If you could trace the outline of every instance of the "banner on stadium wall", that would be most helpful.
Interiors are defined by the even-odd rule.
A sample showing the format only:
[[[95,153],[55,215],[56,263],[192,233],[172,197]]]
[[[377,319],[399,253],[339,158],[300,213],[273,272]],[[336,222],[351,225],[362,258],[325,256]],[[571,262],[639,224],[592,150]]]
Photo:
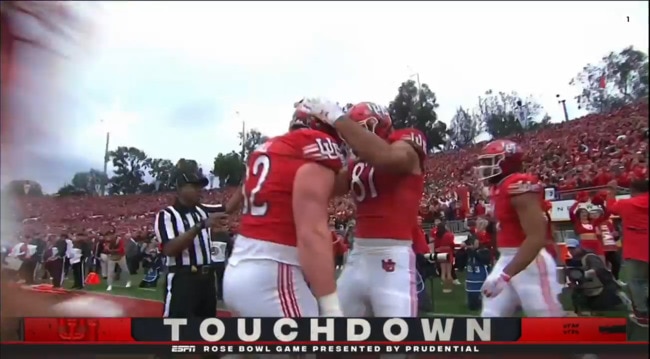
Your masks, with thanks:
[[[24,318],[22,324],[22,341],[3,342],[3,350],[13,354],[43,353],[49,350],[65,354],[101,353],[120,354],[153,354],[168,355],[172,353],[218,354],[265,353],[271,354],[392,353],[420,354],[437,353],[483,353],[487,354],[520,353],[596,353],[615,344],[617,353],[647,353],[647,342],[627,343],[627,318],[575,318],[476,318],[429,317],[421,318],[163,318]]]
[[[553,201],[551,202],[552,206],[551,211],[551,221],[556,222],[570,221],[569,210],[576,200],[571,199],[567,200]],[[616,196],[616,199],[626,199],[630,197],[630,195],[626,194],[624,195],[620,195]],[[587,204],[587,209],[590,209],[591,204]]]

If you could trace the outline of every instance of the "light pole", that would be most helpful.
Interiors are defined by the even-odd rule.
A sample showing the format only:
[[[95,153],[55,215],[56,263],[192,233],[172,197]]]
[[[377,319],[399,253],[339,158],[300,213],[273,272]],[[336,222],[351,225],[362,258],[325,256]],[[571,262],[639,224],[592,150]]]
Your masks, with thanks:
[[[561,98],[560,94],[556,94],[556,98],[558,99],[558,103],[562,106],[564,114],[564,119],[565,121],[569,121],[568,111],[567,110],[566,103],[566,99],[562,98]]]
[[[242,120],[242,127],[241,146],[242,144],[241,151],[241,157],[242,163],[245,163],[244,156],[245,158],[245,151],[246,133],[245,131],[246,129],[244,120]],[[239,111],[234,112],[239,120],[241,117]]]
[[[420,76],[418,72],[414,71],[411,67],[412,66],[407,66],[407,68],[411,74],[409,75],[409,79],[411,79],[415,77],[418,88],[418,91],[420,91],[421,87]]]
[[[103,162],[103,171],[104,177],[101,182],[101,196],[103,196],[107,193],[105,191],[106,181],[108,177],[107,172],[107,167],[109,160],[109,153],[110,133],[108,129],[107,128],[106,135],[105,146]],[[106,123],[103,119],[99,122]]]

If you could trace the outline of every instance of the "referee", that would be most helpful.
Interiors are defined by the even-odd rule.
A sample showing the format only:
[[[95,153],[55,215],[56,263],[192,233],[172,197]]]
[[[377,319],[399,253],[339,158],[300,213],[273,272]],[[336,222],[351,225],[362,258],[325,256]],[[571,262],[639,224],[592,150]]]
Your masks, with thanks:
[[[201,191],[208,183],[208,179],[198,174],[181,174],[176,182],[178,194],[174,204],[163,209],[156,216],[154,225],[156,237],[162,244],[162,251],[167,259],[168,272],[166,276],[165,288],[164,309],[163,317],[216,317],[217,296],[215,282],[215,270],[211,256],[211,237],[210,228],[218,218],[235,210],[235,206],[229,210],[225,205],[206,205],[200,203]]]

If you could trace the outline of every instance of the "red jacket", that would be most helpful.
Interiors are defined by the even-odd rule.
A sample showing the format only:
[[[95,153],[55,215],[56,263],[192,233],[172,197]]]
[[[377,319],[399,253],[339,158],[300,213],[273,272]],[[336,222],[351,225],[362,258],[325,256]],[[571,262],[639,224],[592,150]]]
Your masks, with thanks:
[[[647,263],[649,261],[648,230],[648,207],[649,195],[646,193],[626,199],[617,200],[613,197],[607,198],[607,210],[611,213],[620,217],[622,221],[623,251],[623,259],[630,259],[639,260]]]
[[[453,253],[453,252],[455,245],[454,241],[455,237],[451,231],[447,231],[442,237],[443,238],[436,238],[435,245],[436,250],[440,252],[446,252]]]
[[[412,246],[413,250],[416,254],[426,254],[430,252],[426,239],[425,234],[421,227],[415,226],[413,230],[413,242]]]
[[[112,251],[117,251],[113,254],[125,255],[124,241],[120,238],[119,238],[114,241],[115,245],[111,245],[111,243],[107,242],[104,243],[106,253],[108,254],[112,254]]]

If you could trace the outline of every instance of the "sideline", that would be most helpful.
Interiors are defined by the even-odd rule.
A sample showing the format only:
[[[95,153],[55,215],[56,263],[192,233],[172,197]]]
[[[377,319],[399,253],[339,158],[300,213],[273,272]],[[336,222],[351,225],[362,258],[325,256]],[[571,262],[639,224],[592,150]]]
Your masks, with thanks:
[[[162,301],[144,298],[140,298],[126,295],[105,293],[99,292],[84,292],[88,295],[95,295],[109,297],[114,297],[133,300],[134,301],[139,301],[152,302],[162,304]],[[431,317],[476,317],[476,315],[467,314],[451,313],[428,312],[422,313],[426,316],[422,316],[422,318]],[[226,308],[220,307],[218,305],[217,310],[226,312],[230,312]]]
[[[157,300],[145,298],[141,298],[133,296],[126,295],[120,294],[104,293],[100,292],[88,291],[78,291],[78,293],[82,293],[85,295],[92,295],[110,297],[114,297],[133,300],[134,301],[141,301],[158,303],[162,305],[164,301],[160,300]]]
[[[142,298],[131,296],[119,294],[104,293],[100,292],[81,291],[77,292],[84,295],[93,295],[106,297],[110,298],[111,296],[117,300],[121,300],[142,301],[150,303],[156,303],[162,306],[164,301],[145,298]],[[217,312],[225,312],[230,313],[230,311],[224,307],[220,306],[217,306]]]

